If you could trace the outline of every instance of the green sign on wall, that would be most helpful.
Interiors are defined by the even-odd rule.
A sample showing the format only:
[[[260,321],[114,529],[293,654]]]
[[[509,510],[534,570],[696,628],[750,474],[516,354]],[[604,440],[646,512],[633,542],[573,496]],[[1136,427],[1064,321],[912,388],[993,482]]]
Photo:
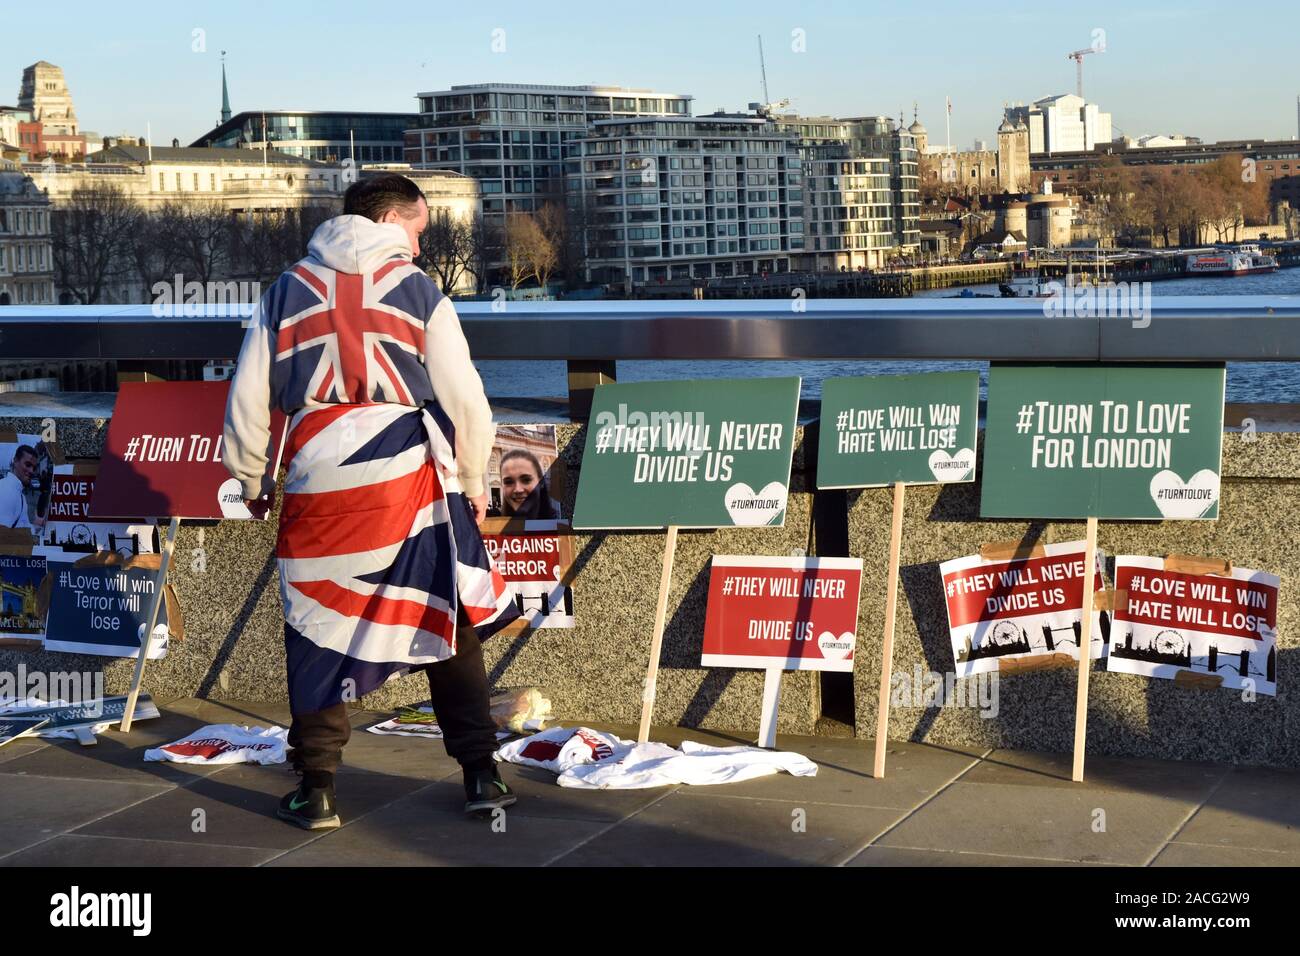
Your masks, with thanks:
[[[1225,375],[1224,365],[1026,365],[994,363],[990,368],[985,440],[981,517],[1004,518],[1210,519],[1218,518]]]
[[[900,483],[908,484],[970,482],[975,479],[979,372],[972,371],[890,376],[873,376],[826,379],[823,386],[817,473],[818,488],[858,488]]]
[[[780,526],[784,521],[794,443],[800,378],[781,378],[608,384],[595,389],[579,479],[573,527],[594,529],[685,527]]]

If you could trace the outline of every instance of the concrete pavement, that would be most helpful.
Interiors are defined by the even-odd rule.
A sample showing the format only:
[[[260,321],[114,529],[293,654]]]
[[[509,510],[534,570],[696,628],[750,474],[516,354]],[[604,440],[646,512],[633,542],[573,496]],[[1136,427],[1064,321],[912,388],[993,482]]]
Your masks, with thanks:
[[[871,778],[872,742],[832,737],[779,737],[779,746],[805,754],[821,767],[816,778],[768,777],[738,784],[615,792],[560,789],[549,772],[514,766],[502,767],[520,802],[506,813],[504,833],[485,821],[464,818],[459,770],[437,741],[354,733],[336,786],[344,827],[320,834],[299,830],[274,818],[275,801],[297,784],[285,766],[196,767],[143,762],[142,752],[212,722],[287,726],[287,705],[182,699],[162,705],[163,717],[138,723],[129,736],[110,729],[93,748],[70,741],[21,740],[0,749],[0,865],[284,866],[505,864],[534,866],[699,865],[1002,866],[1006,865],[1231,866],[1300,866],[1300,772],[1243,768],[1218,764],[1092,757],[1084,784],[1069,782],[1069,755],[998,750],[982,751],[904,743],[890,745],[886,778]],[[751,742],[746,736],[657,727],[651,738],[675,744],[687,738],[722,745]],[[352,719],[356,732],[387,715],[357,710]],[[602,725],[622,737],[635,736],[635,728]]]

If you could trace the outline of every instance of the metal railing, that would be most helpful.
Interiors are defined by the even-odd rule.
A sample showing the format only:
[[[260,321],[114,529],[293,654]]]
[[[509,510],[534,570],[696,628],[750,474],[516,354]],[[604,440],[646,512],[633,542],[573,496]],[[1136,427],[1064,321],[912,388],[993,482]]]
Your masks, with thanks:
[[[629,360],[791,359],[986,360],[1069,362],[1114,361],[1300,361],[1300,296],[1153,296],[1148,315],[1136,318],[1052,317],[1041,300],[931,298],[903,300],[760,300],[728,301],[466,302],[456,305],[473,354],[480,360],[562,360],[581,363]],[[84,360],[229,359],[237,355],[251,306],[204,307],[204,314],[187,314],[184,306],[156,310],[148,305],[0,306],[0,360]]]

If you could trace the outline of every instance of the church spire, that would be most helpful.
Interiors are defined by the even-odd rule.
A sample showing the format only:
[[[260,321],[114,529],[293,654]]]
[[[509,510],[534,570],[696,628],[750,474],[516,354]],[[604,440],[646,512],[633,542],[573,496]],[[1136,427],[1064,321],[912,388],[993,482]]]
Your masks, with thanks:
[[[231,117],[231,112],[225,68],[225,59],[226,51],[222,50],[222,100],[221,121],[223,124],[229,121]]]

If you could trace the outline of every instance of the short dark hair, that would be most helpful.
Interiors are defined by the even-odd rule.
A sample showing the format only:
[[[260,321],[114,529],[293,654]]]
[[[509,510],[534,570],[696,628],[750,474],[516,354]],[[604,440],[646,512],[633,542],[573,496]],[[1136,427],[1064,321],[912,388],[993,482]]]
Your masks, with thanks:
[[[533,453],[525,449],[516,448],[508,451],[501,458],[500,465],[503,466],[508,461],[515,459],[523,459],[529,461],[534,469],[539,482],[545,477],[545,470],[542,466],[540,459]]]
[[[399,174],[391,173],[362,179],[352,184],[344,194],[344,215],[360,215],[377,222],[391,209],[396,209],[405,218],[411,218],[415,213],[414,207],[424,196],[418,186],[411,180]]]
[[[11,459],[11,466],[17,463],[22,456],[29,455],[35,458],[40,458],[33,447],[26,445],[20,445],[15,450]]]

